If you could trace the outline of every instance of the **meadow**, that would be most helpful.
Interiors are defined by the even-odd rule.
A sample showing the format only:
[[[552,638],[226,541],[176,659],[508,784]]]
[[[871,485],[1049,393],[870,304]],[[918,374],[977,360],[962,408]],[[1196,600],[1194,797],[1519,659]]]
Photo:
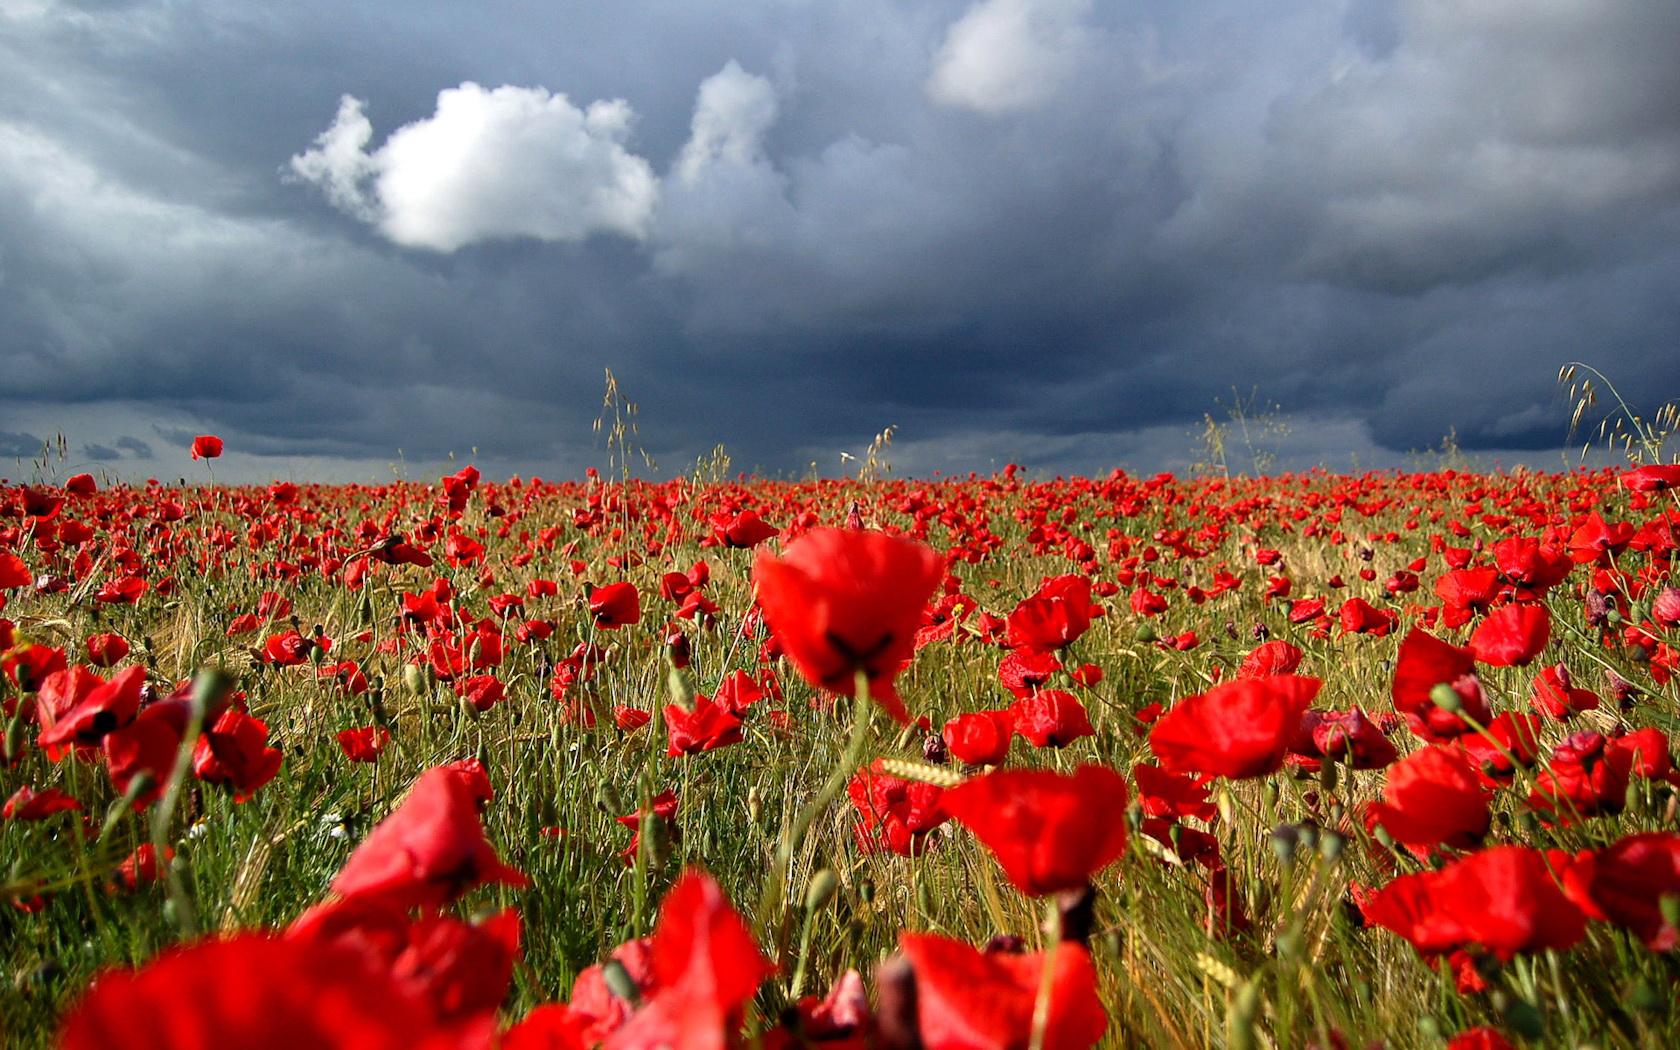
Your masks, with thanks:
[[[469,467],[428,484],[108,486],[84,475],[0,491],[0,797],[0,1036],[13,1046],[881,1047],[886,1048],[1671,1046],[1680,1040],[1673,948],[1680,942],[1680,779],[1670,755],[1680,704],[1680,592],[1673,583],[1680,466],[1557,473],[1438,471],[1266,476],[1030,478],[1012,467],[992,476],[776,481],[706,472],[655,483],[628,476],[490,481]]]

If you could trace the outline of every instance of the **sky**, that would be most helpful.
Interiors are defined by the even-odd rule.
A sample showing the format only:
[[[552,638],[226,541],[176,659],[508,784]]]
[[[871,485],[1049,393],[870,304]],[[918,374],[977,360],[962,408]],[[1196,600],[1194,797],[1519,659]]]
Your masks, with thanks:
[[[1183,469],[1197,461],[1200,421],[1242,399],[1277,405],[1289,424],[1278,466],[1389,467],[1448,435],[1484,463],[1561,465],[1570,409],[1555,380],[1567,360],[1596,365],[1640,407],[1680,393],[1680,5],[1664,0],[1354,0],[1134,3],[1081,0],[675,0],[444,4],[412,0],[0,0],[0,475],[27,476],[42,441],[65,441],[48,472],[197,478],[185,450],[197,432],[225,438],[224,480],[421,478],[470,460],[493,475],[572,476],[606,456],[595,428],[607,368],[639,408],[637,443],[668,476],[723,443],[738,470],[840,473],[889,424],[900,473],[988,471],[1013,460],[1040,472]]]

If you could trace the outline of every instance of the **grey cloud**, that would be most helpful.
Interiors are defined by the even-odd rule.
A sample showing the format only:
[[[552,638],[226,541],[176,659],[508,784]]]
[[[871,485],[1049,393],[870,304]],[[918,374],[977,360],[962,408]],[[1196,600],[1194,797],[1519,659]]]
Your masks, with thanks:
[[[87,444],[149,460],[146,414],[159,426],[156,470],[176,470],[183,436],[212,430],[229,440],[228,471],[437,461],[451,452],[523,471],[568,471],[600,455],[589,433],[607,366],[642,405],[643,442],[671,466],[723,440],[746,462],[796,470],[897,422],[920,471],[1030,458],[1044,466],[1179,463],[1182,438],[1214,399],[1254,387],[1298,415],[1295,461],[1395,458],[1454,429],[1468,446],[1512,454],[1558,446],[1568,417],[1552,382],[1559,363],[1582,357],[1650,392],[1680,390],[1680,72],[1680,9],[1670,5],[1444,5],[1392,0],[1206,7],[1068,0],[566,6],[340,5],[301,3],[64,4],[0,31],[0,361],[11,398],[62,409],[13,421]],[[437,117],[440,93],[467,82],[589,101],[623,99],[636,116],[621,146],[659,181],[639,235],[502,239],[530,228],[472,221],[406,237],[450,253],[408,250],[278,173],[328,126],[343,94],[363,99],[378,136]],[[1038,29],[1079,38],[1057,73],[1025,97],[1001,82],[937,93],[928,86],[957,25],[990,12],[1056,15]],[[101,420],[113,403],[125,405],[120,432]]]

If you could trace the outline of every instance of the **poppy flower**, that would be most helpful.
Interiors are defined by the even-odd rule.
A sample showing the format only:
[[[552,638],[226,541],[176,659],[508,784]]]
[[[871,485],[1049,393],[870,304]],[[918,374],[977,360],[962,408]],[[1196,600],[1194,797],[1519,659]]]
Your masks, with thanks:
[[[106,735],[102,742],[108,774],[116,791],[127,794],[141,776],[148,778],[146,786],[135,793],[134,806],[139,809],[161,797],[173,771],[190,716],[190,704],[185,699],[169,698],[147,706],[129,724]]]
[[[947,721],[942,729],[942,738],[952,755],[962,762],[976,766],[1001,764],[1007,756],[1015,730],[1014,718],[1010,711],[989,710],[961,714]]]
[[[10,552],[0,551],[0,591],[30,586],[34,578],[30,572],[26,563],[18,556]]]
[[[950,818],[943,804],[945,789],[933,784],[902,779],[884,772],[879,759],[852,778],[847,786],[847,794],[860,816],[853,833],[863,852],[874,852],[883,847],[902,856],[919,855],[926,851],[925,840],[930,833]]]
[[[1098,994],[1096,972],[1088,951],[1079,944],[1063,942],[1041,953],[982,952],[962,942],[939,935],[900,934],[899,944],[915,976],[916,1020],[922,1046],[929,1050],[974,1050],[978,1048],[1024,1048],[1034,1044],[1034,1027],[1041,989],[1048,985],[1042,1040],[1036,1044],[1046,1050],[1085,1050],[1100,1041],[1109,1024]]]
[[[1489,828],[1491,817],[1486,792],[1470,757],[1454,745],[1428,745],[1410,754],[1389,768],[1381,802],[1371,803],[1367,811],[1367,822],[1382,827],[1395,841],[1421,855],[1440,845],[1462,849],[1476,845]]]
[[[1514,779],[1515,765],[1531,766],[1538,756],[1540,719],[1536,714],[1506,713],[1498,716],[1486,726],[1487,733],[1474,733],[1458,738],[1457,743],[1476,761],[1483,784],[1491,787],[1507,785]]]
[[[1083,576],[1066,574],[1045,581],[1033,595],[1021,601],[1006,619],[1007,642],[1012,648],[1048,651],[1061,649],[1075,641],[1089,629],[1093,612],[1090,580]]]
[[[130,645],[121,635],[113,633],[99,633],[87,637],[84,644],[91,664],[99,667],[108,668],[122,661],[130,652]]]
[[[761,550],[755,562],[753,577],[759,603],[770,626],[793,663],[813,685],[838,695],[853,696],[858,674],[865,676],[869,697],[904,725],[910,719],[893,681],[914,653],[914,639],[928,601],[943,577],[944,559],[922,543],[881,532],[814,528],[789,545],[779,558]]]
[[[1680,486],[1680,464],[1645,464],[1621,475],[1621,484],[1630,491],[1639,492],[1661,491]]]
[[[1210,800],[1206,779],[1167,771],[1156,766],[1138,763],[1131,768],[1140,806],[1147,817],[1176,819],[1191,817],[1210,822],[1216,815],[1216,808]]]
[[[1491,718],[1475,670],[1475,656],[1469,649],[1453,646],[1418,628],[1413,628],[1402,641],[1396,663],[1391,690],[1395,710],[1403,714],[1414,732],[1432,742],[1442,742],[1474,731],[1458,713],[1438,704],[1434,692],[1437,686],[1449,686],[1459,709],[1484,726]]]
[[[1495,1028],[1481,1026],[1458,1033],[1446,1045],[1446,1050],[1514,1050],[1514,1045]]]
[[[593,589],[589,596],[588,605],[596,626],[604,630],[614,630],[639,623],[641,618],[640,594],[633,583],[622,581]]]
[[[1534,678],[1531,704],[1536,712],[1555,721],[1568,721],[1577,714],[1598,708],[1601,699],[1591,690],[1576,687],[1565,665],[1560,663],[1545,668]]]
[[[1610,739],[1596,732],[1582,732],[1571,735],[1558,744],[1535,779],[1535,787],[1528,799],[1529,806],[1561,824],[1573,823],[1575,818],[1618,813],[1624,808],[1635,753],[1629,748],[1615,746]]]
[[[478,811],[482,790],[475,787],[475,778],[445,765],[424,772],[401,805],[375,827],[350,856],[330,887],[345,898],[362,896],[401,907],[442,907],[475,886],[490,882],[522,887],[529,882],[521,872],[503,863],[485,836]]]
[[[1318,771],[1324,758],[1340,762],[1353,769],[1363,770],[1387,767],[1398,758],[1398,752],[1381,727],[1358,707],[1346,712],[1309,710],[1303,714],[1300,726],[1288,749],[1291,764],[1308,771]]]
[[[367,763],[375,762],[388,745],[391,739],[390,730],[383,726],[369,726],[342,730],[336,734],[336,739],[343,754],[352,762]]]
[[[1296,738],[1304,715],[1323,683],[1319,679],[1294,675],[1275,675],[1262,678],[1241,679],[1216,686],[1205,693],[1183,698],[1155,723],[1148,742],[1164,768],[1175,771],[1200,772],[1237,779],[1262,776],[1280,769],[1291,742]]]
[[[286,938],[340,947],[361,954],[370,969],[389,974],[394,984],[417,1006],[423,1007],[433,1025],[446,1027],[491,1017],[505,998],[520,950],[520,920],[517,912],[509,908],[473,924],[448,915],[431,915],[413,921],[404,909],[366,898],[351,898],[316,906],[299,917],[287,930]]]
[[[1680,896],[1680,835],[1670,832],[1649,832],[1625,836],[1608,847],[1579,856],[1565,877],[1566,889],[1573,885],[1572,897],[1593,917],[1628,928],[1653,951],[1669,951],[1680,945],[1680,932],[1665,916],[1661,902],[1668,897]]]
[[[944,791],[944,810],[967,827],[994,853],[1012,883],[1023,893],[1032,896],[1082,888],[1094,874],[1121,857],[1127,842],[1126,823],[1118,816],[1125,811],[1128,795],[1126,782],[1119,773],[1102,765],[1081,765],[1072,776],[1044,770],[1013,770],[993,772]]]
[[[766,694],[753,677],[745,671],[738,669],[725,676],[713,698],[715,702],[723,706],[730,712],[738,716],[746,713],[751,706],[764,698]]]
[[[1480,948],[1506,960],[1518,953],[1569,948],[1586,933],[1586,915],[1564,894],[1541,852],[1527,846],[1494,846],[1447,865],[1440,870],[1401,876],[1367,898],[1359,907],[1367,921],[1398,933],[1423,955],[1443,955],[1465,948]]]
[[[730,1045],[741,1027],[745,1005],[756,993],[760,984],[774,969],[764,957],[744,920],[736,913],[718,885],[705,873],[690,869],[677,881],[662,903],[649,947],[649,963],[654,991],[626,1023],[605,1040],[602,1050],[639,1050],[652,1046],[670,1047],[674,1050],[699,1050]]]
[[[213,435],[199,435],[192,440],[190,451],[192,460],[209,459],[217,458],[222,455],[224,444],[220,437]]]
[[[1009,712],[1016,733],[1027,739],[1036,747],[1064,748],[1077,739],[1095,734],[1083,704],[1071,693],[1060,690],[1043,690],[1010,705]]]
[[[1494,666],[1520,666],[1529,663],[1543,650],[1550,639],[1550,616],[1545,606],[1536,604],[1516,604],[1504,606],[1488,615],[1471,635],[1469,647],[1479,661]]]
[[[71,744],[96,745],[107,734],[132,722],[140,709],[142,688],[145,684],[145,669],[137,665],[125,669],[107,682],[83,668],[76,667],[55,673],[42,683],[35,702],[41,730],[39,743],[45,749],[61,749]]]
[[[1026,698],[1047,683],[1063,666],[1054,653],[1047,650],[1017,650],[1009,653],[1001,660],[998,673],[1001,683],[1018,698]]]
[[[91,495],[97,493],[98,489],[97,481],[90,473],[79,473],[66,478],[64,485],[65,491],[75,495]]]
[[[389,977],[368,966],[358,953],[333,946],[250,933],[169,950],[136,971],[111,971],[98,978],[69,1012],[57,1044],[60,1050],[220,1050],[235,1046],[252,1050],[287,1050],[305,1046],[333,1050],[400,1050],[420,1046],[470,1046],[466,1037],[452,1043],[437,1038],[426,1015]]]
[[[232,788],[236,802],[246,801],[277,774],[284,758],[281,751],[267,746],[268,730],[267,724],[233,707],[227,707],[196,741],[192,766],[195,776],[206,783],[226,785]]]
[[[1300,665],[1304,655],[1301,649],[1289,642],[1282,640],[1269,640],[1257,646],[1245,656],[1238,670],[1238,677],[1252,678],[1294,673]]]
[[[503,1032],[498,1043],[499,1050],[586,1050],[594,1044],[587,1039],[588,1019],[565,1003],[546,1003],[532,1009],[516,1023]]]
[[[745,510],[733,515],[723,514],[714,516],[710,519],[716,539],[724,546],[736,549],[749,549],[777,535],[780,530],[763,519],[755,510]]]
[[[676,704],[667,705],[663,710],[668,732],[668,756],[689,755],[712,750],[740,742],[742,738],[742,721],[726,707],[716,703],[703,695],[695,695],[692,711]]]
[[[43,820],[59,812],[78,811],[83,809],[79,801],[59,789],[50,787],[38,791],[26,785],[18,788],[0,809],[0,818],[28,822]]]

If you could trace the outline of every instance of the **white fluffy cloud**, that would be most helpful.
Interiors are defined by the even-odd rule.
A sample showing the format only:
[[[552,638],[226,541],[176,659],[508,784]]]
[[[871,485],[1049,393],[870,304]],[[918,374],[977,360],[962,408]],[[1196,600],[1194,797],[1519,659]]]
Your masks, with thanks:
[[[1037,108],[1054,96],[1088,51],[1090,31],[1086,23],[1092,0],[980,0],[950,27],[934,59],[926,90],[936,103],[994,115]]]
[[[313,148],[291,159],[292,173],[319,187],[336,207],[379,228],[393,243],[449,253],[474,242],[521,237],[575,242],[601,232],[642,239],[658,199],[658,183],[647,161],[625,148],[635,114],[624,100],[597,101],[580,110],[564,94],[507,85],[490,90],[470,82],[439,92],[435,114],[397,129],[377,151],[367,152],[374,132],[359,100],[345,96],[332,126],[318,137]]]

